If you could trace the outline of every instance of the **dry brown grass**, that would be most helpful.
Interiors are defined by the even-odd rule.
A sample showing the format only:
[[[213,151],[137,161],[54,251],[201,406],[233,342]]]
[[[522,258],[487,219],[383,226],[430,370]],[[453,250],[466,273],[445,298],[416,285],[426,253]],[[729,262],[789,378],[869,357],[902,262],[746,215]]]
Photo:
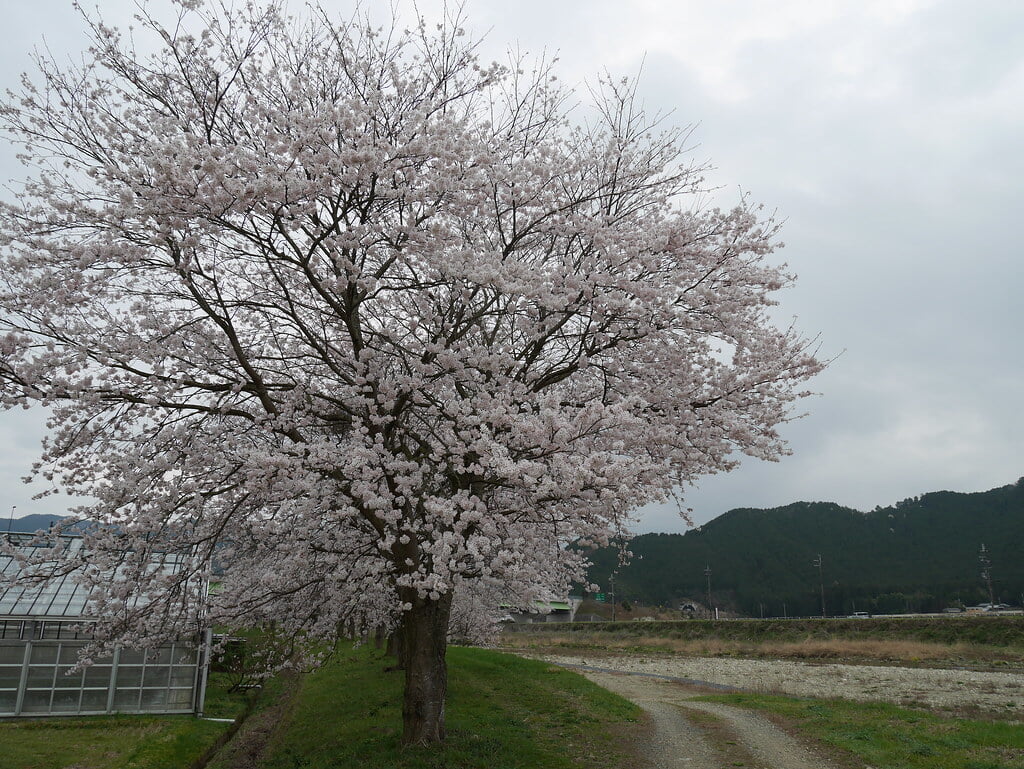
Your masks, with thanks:
[[[552,652],[574,650],[602,651],[609,653],[641,652],[716,657],[756,657],[844,661],[870,661],[907,664],[949,662],[961,663],[965,661],[990,662],[1019,659],[1018,655],[964,643],[948,644],[908,640],[856,639],[825,639],[813,638],[797,641],[772,641],[756,642],[715,639],[688,640],[665,638],[618,637],[609,633],[546,634],[542,636],[516,633],[503,636],[502,643],[506,648],[537,651],[548,650]]]
[[[771,642],[760,645],[761,653],[768,656],[807,658],[899,660],[906,661],[941,660],[964,657],[972,652],[969,644],[945,644],[906,640],[840,639],[825,640],[809,639],[799,642]]]

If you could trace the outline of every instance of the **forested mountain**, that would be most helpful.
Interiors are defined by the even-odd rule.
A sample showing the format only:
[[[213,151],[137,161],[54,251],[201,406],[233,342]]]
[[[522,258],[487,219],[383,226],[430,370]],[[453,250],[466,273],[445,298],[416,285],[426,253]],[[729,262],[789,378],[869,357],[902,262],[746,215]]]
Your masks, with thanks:
[[[686,534],[649,534],[636,537],[629,544],[631,563],[616,570],[615,588],[618,599],[670,606],[687,597],[705,603],[707,586],[705,568],[710,567],[712,604],[751,616],[813,615],[821,613],[819,570],[815,563],[820,554],[827,613],[935,611],[960,603],[969,605],[989,601],[978,554],[985,545],[996,602],[1020,604],[1024,587],[1024,477],[1015,484],[979,493],[934,492],[865,513],[827,502],[800,502],[773,509],[735,509]],[[612,549],[596,552],[589,578],[606,589],[618,555]]]
[[[13,532],[33,533],[38,530],[47,530],[51,524],[64,518],[65,516],[54,515],[50,514],[31,514],[22,517],[0,522],[0,532],[5,532],[9,530]]]
[[[983,544],[987,551],[995,601],[1021,605],[1024,596],[1024,481],[1023,477],[1014,484],[980,493],[933,492],[866,513],[826,502],[799,502],[773,509],[735,509],[686,534],[645,534],[630,540],[631,563],[614,571],[617,599],[672,606],[687,598],[706,603],[705,567],[711,570],[712,604],[751,616],[816,615],[821,613],[819,570],[814,564],[820,554],[827,613],[937,611],[951,605],[988,602],[988,592],[978,554]],[[616,549],[595,552],[589,578],[607,590],[619,557]],[[12,532],[45,529],[61,516],[31,515],[12,520]],[[0,521],[0,531],[5,531],[8,521]]]

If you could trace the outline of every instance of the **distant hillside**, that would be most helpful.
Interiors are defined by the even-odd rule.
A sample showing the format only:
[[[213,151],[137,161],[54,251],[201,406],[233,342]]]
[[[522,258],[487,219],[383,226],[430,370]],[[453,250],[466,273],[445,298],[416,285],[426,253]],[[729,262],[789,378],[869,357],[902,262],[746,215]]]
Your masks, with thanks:
[[[0,520],[0,532],[5,532],[9,530],[15,532],[33,533],[38,530],[47,530],[51,524],[57,521],[62,520],[65,516],[46,514],[32,514],[10,520]]]
[[[752,616],[813,615],[821,613],[819,571],[814,562],[820,553],[827,613],[937,611],[957,602],[968,605],[989,601],[978,558],[982,543],[989,554],[996,602],[1021,604],[1024,587],[1024,477],[1015,484],[979,493],[934,492],[867,513],[825,502],[800,502],[773,509],[735,509],[686,534],[647,534],[631,539],[632,564],[619,569],[615,578],[617,598],[669,606],[686,597],[704,602],[706,591],[705,567],[711,570],[712,603]],[[618,558],[614,549],[596,552],[589,579],[606,588]]]

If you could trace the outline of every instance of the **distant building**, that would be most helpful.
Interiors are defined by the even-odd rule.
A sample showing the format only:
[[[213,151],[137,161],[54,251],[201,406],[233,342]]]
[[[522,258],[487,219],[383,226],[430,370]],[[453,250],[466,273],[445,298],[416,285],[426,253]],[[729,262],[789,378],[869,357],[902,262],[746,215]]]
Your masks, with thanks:
[[[582,598],[571,596],[565,600],[534,601],[528,609],[521,609],[508,606],[502,607],[508,610],[508,616],[516,623],[570,622],[574,621],[577,610],[582,602]]]

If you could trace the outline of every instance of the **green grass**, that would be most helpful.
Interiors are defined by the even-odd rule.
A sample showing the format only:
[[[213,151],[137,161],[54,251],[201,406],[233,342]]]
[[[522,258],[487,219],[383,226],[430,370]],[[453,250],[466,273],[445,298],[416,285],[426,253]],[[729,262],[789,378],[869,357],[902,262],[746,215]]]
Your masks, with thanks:
[[[200,720],[187,716],[99,716],[74,718],[54,718],[0,722],[0,765],[5,769],[143,769],[186,769],[206,751],[228,728],[229,724]],[[234,717],[246,706],[243,696],[228,694],[214,674],[208,691],[207,715],[214,717]]]
[[[631,760],[617,743],[615,735],[640,717],[639,708],[570,672],[538,662],[478,649],[450,648],[449,655],[448,741],[442,748],[406,749],[400,748],[402,672],[383,670],[393,661],[366,647],[345,650],[324,668],[301,679],[290,702],[280,681],[272,681],[261,700],[253,720],[263,715],[271,732],[257,747],[261,769],[322,769],[359,766],[368,769],[564,769],[581,766],[608,769],[629,766]],[[188,769],[226,730],[229,724],[198,720],[189,716],[117,716],[0,722],[0,767],[15,769]],[[246,696],[226,693],[223,675],[213,675],[208,695],[207,716],[235,717],[247,707]],[[209,769],[225,769],[217,757]]]
[[[701,699],[761,710],[780,715],[800,733],[853,755],[875,769],[1024,769],[1024,724],[1002,721],[957,719],[881,703],[861,703],[790,698],[768,695],[732,694],[706,696]]]
[[[404,749],[400,746],[402,672],[383,672],[391,660],[366,647],[342,652],[337,660],[305,678],[288,713],[271,736],[263,755],[261,769],[328,769],[359,766],[363,769],[554,769],[584,766],[597,769],[627,766],[629,759],[614,737],[623,724],[637,720],[641,712],[636,707],[573,673],[538,662],[483,650],[453,647],[449,649],[448,741],[440,748]],[[220,766],[215,759],[210,769]]]
[[[604,634],[645,639],[663,638],[687,640],[731,640],[755,643],[766,641],[799,641],[807,639],[873,639],[921,641],[946,644],[965,643],[1001,648],[1024,649],[1024,620],[1018,616],[988,615],[959,615],[955,616],[888,617],[882,616],[869,619],[819,618],[760,620],[752,619],[659,621],[649,622],[541,623],[508,626],[505,632],[542,638],[547,634],[568,634],[600,636]]]

